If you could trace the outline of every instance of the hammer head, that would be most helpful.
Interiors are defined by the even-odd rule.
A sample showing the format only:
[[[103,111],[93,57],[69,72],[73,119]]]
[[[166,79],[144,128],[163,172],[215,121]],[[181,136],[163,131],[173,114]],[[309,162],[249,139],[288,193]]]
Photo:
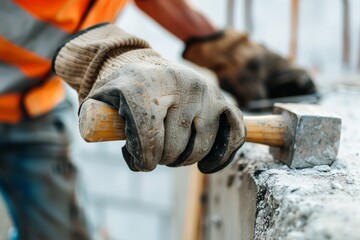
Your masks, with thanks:
[[[301,168],[312,167],[318,165],[330,165],[336,158],[339,149],[341,129],[341,118],[334,114],[327,111],[316,105],[296,104],[275,104],[273,111],[274,114],[282,114],[288,123],[288,134],[285,146],[280,148],[270,148],[271,154],[277,159],[285,163],[292,168]]]

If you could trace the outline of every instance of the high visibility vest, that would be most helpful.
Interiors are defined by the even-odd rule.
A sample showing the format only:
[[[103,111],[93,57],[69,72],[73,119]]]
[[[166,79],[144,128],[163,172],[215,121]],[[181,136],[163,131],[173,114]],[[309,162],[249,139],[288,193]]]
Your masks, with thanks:
[[[64,85],[59,77],[51,75],[51,59],[58,46],[76,32],[80,30],[102,22],[109,22],[114,21],[117,15],[128,0],[14,0],[2,0],[0,7],[0,122],[11,123],[17,123],[25,117],[35,117],[48,112],[64,99],[65,95]]]

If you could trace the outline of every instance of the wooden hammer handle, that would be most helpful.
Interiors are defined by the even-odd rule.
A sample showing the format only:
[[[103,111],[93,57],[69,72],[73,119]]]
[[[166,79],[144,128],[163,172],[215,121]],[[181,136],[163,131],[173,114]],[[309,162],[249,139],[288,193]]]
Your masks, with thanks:
[[[109,105],[99,101],[90,99],[83,103],[81,108],[79,117],[80,119],[80,133],[84,140],[88,142],[95,142],[119,140],[126,140],[125,129],[125,120],[119,115],[118,110]],[[244,117],[245,124],[247,129],[247,134],[246,141],[255,143],[259,143],[271,146],[279,147],[284,146],[288,126],[286,120],[280,115],[269,115],[265,116]]]

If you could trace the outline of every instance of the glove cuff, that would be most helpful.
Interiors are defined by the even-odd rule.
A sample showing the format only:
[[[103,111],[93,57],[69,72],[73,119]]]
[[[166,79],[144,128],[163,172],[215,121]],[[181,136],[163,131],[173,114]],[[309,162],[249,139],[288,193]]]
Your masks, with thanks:
[[[214,41],[219,39],[223,37],[225,33],[225,31],[223,30],[213,34],[205,36],[195,36],[190,38],[186,41],[185,42],[185,47],[182,54],[182,57],[186,59],[186,57],[185,57],[187,52],[192,45],[198,43],[202,43]]]
[[[112,24],[99,24],[80,32],[58,49],[53,59],[53,63],[52,64],[54,73],[61,77],[79,93],[79,99],[83,99],[87,96],[95,81],[103,64],[108,58],[120,55],[131,50],[149,48],[151,46],[145,41],[127,33]]]
[[[214,71],[219,68],[224,64],[228,64],[227,62],[228,56],[231,52],[233,46],[240,44],[245,43],[249,41],[247,34],[241,33],[236,32],[230,29],[207,36],[203,37],[197,37],[191,38],[186,42],[184,50],[182,54],[183,58],[201,66],[206,67]]]

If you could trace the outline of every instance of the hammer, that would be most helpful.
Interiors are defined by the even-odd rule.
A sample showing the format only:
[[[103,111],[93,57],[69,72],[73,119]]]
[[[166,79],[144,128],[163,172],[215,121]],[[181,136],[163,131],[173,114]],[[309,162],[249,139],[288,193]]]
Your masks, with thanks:
[[[256,143],[264,144],[270,146],[270,152],[274,158],[286,163],[291,168],[301,168],[312,167],[318,165],[330,165],[335,159],[339,150],[341,127],[341,118],[336,115],[329,112],[317,105],[301,104],[283,104],[275,103],[273,110],[273,115],[255,116],[245,116],[244,119],[247,132],[246,141]],[[93,99],[88,99],[83,103],[79,113],[80,123],[80,133],[84,140],[88,142],[96,142],[118,140],[125,140],[125,120],[119,115],[118,110],[107,104]]]

